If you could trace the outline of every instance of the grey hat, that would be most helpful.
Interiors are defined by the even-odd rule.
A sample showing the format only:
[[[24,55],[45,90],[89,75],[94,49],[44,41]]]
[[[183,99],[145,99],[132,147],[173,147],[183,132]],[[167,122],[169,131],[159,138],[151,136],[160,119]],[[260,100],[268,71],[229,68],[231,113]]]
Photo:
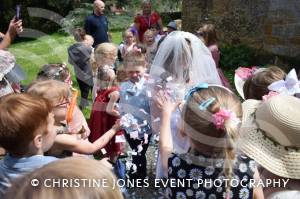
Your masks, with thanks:
[[[168,23],[167,27],[173,29],[173,30],[177,30],[177,25],[175,21],[172,21]]]

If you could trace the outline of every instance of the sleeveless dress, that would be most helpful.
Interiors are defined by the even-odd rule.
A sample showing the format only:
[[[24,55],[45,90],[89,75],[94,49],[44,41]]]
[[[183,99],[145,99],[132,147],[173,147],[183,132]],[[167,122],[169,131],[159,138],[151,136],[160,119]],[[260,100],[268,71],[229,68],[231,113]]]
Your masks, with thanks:
[[[238,155],[234,162],[233,171],[232,183],[230,194],[226,194],[225,181],[221,181],[226,178],[223,171],[224,159],[210,159],[199,154],[195,155],[190,153],[180,154],[180,155],[173,153],[168,160],[168,179],[191,179],[191,183],[184,186],[169,186],[166,190],[166,194],[168,198],[201,199],[207,198],[212,199],[226,198],[243,199],[250,199],[253,195],[253,189],[249,185],[250,179],[253,179],[254,172],[256,167],[255,161],[243,155]],[[198,180],[203,180],[202,185]],[[204,183],[206,179],[207,183]],[[221,184],[220,182],[225,182]]]
[[[89,125],[91,132],[89,139],[92,143],[93,142],[95,141],[109,130],[110,130],[115,123],[115,122],[118,118],[107,113],[106,110],[107,105],[110,99],[109,94],[115,91],[119,91],[119,87],[113,87],[109,89],[104,89],[100,90],[97,92],[97,96],[93,105],[91,114],[89,122]],[[116,133],[116,134],[105,147],[106,152],[110,156],[113,154],[117,154],[119,155],[122,151],[123,146],[119,143],[115,143],[115,139],[116,135],[122,135],[123,133],[124,132],[120,131]]]

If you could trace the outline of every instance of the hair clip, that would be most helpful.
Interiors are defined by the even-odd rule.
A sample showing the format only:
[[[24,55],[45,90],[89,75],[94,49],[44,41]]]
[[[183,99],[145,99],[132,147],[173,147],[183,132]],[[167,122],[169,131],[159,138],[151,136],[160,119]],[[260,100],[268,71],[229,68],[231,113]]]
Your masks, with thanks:
[[[208,88],[208,84],[206,83],[200,83],[190,89],[185,96],[184,99],[185,100],[187,101],[189,97],[193,95],[193,93],[198,91],[202,89],[206,89]]]
[[[208,106],[209,107],[216,99],[217,98],[211,97],[201,103],[199,106],[199,109],[202,111],[206,110]]]

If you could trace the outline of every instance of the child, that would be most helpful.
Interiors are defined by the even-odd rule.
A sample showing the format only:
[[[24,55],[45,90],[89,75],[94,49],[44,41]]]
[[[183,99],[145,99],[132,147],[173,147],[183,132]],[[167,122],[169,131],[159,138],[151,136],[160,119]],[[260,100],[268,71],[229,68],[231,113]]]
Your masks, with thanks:
[[[127,53],[132,50],[135,45],[136,45],[134,36],[131,30],[129,29],[128,29],[124,31],[122,35],[124,43],[120,44],[119,48],[118,48],[120,52],[121,56],[121,60],[123,60]]]
[[[91,133],[89,139],[92,143],[100,137],[114,125],[116,121],[120,116],[119,112],[116,109],[116,104],[119,99],[119,88],[115,84],[115,73],[112,69],[106,68],[100,68],[98,71],[97,78],[101,89],[97,91],[97,96],[93,105],[91,114],[89,122],[89,126],[91,130]],[[122,152],[122,146],[120,143],[116,143],[116,136],[114,136],[108,144],[107,144],[105,148],[111,160],[115,161],[117,156]],[[118,135],[119,137],[123,134],[119,131]]]
[[[147,65],[147,71],[150,71],[150,68],[154,59],[157,49],[157,43],[155,39],[155,34],[152,30],[147,30],[144,34],[144,45],[146,49],[146,56],[145,54]]]
[[[136,154],[132,156],[133,160],[132,162],[133,164],[129,174],[130,178],[135,179],[141,179],[145,178],[147,174],[147,170],[146,153],[151,135],[152,131],[150,126],[151,122],[149,112],[150,114],[149,100],[146,89],[146,85],[147,81],[145,77],[145,70],[146,72],[145,64],[146,64],[144,55],[139,51],[131,51],[125,56],[124,63],[124,69],[125,69],[130,80],[121,83],[120,94],[120,102],[121,114],[122,116],[121,121],[125,119],[130,113],[134,118],[130,121],[134,120],[136,121],[135,125],[127,125],[124,130],[126,131],[125,136],[131,148]],[[136,165],[136,171],[134,170]]]
[[[82,109],[86,106],[88,105],[88,99],[89,91],[92,90],[93,83],[92,78],[92,73],[91,66],[89,61],[92,53],[93,51],[92,45],[94,41],[93,39],[94,38],[89,35],[85,34],[84,30],[80,28],[77,28],[73,33],[75,41],[78,42],[68,48],[68,57],[69,63],[73,65],[77,81],[80,89],[81,95],[80,106],[79,104],[80,109]]]
[[[0,197],[1,199],[6,188],[10,186],[11,182],[15,179],[23,175],[57,159],[49,156],[44,156],[44,152],[48,151],[52,146],[56,136],[56,132],[54,128],[54,116],[52,112],[52,107],[49,101],[42,97],[38,97],[31,94],[23,93],[21,94],[11,94],[1,98],[0,107],[0,144],[8,153],[0,163]]]
[[[120,128],[118,124],[116,124],[108,131],[104,135],[98,139],[93,143],[91,143],[87,140],[82,139],[78,139],[77,136],[73,136],[68,130],[63,123],[66,120],[67,110],[70,105],[70,89],[67,85],[62,82],[57,81],[53,80],[45,80],[47,81],[35,82],[28,88],[28,92],[36,95],[44,97],[50,101],[54,108],[53,110],[55,121],[54,126],[58,134],[55,139],[54,145],[49,152],[49,154],[53,154],[57,156],[63,157],[69,155],[69,151],[78,153],[83,154],[94,154],[99,150],[104,147]],[[79,132],[75,132],[78,134]]]
[[[47,80],[51,79],[61,81],[65,83],[71,88],[72,86],[71,74],[68,68],[65,64],[47,64],[43,66],[42,67],[38,73],[37,78],[37,80]],[[83,138],[81,139],[86,139],[89,135],[90,134],[90,130],[85,119],[83,114],[76,104],[74,108],[72,120],[68,123],[68,128],[69,132],[75,134],[78,132],[82,132],[81,137]],[[84,130],[83,132],[81,131]]]
[[[242,96],[244,96],[246,100],[247,99],[253,99],[262,100],[263,96],[268,94],[269,92],[268,86],[274,82],[277,81],[286,79],[285,78],[286,74],[283,70],[276,66],[272,66],[264,69],[258,69],[260,70],[256,72],[246,80],[243,86],[243,91]]]
[[[117,48],[114,44],[110,43],[103,43],[99,45],[98,45],[94,53],[94,55],[90,60],[92,65],[93,77],[93,81],[94,83],[92,95],[93,101],[95,100],[97,91],[100,89],[99,84],[97,81],[97,77],[98,69],[103,67],[107,67],[112,69],[116,69],[115,68],[114,64],[117,58]]]
[[[274,199],[300,198],[300,146],[299,142],[300,138],[300,120],[299,116],[300,108],[300,100],[294,96],[278,95],[280,96],[275,96],[264,102],[260,100],[246,100],[243,104],[243,120],[241,130],[241,138],[240,147],[242,151],[261,165],[260,169],[260,175],[265,179],[275,182],[275,181],[283,181],[287,183],[283,186],[274,185],[264,187],[264,194],[265,198]]]
[[[243,179],[245,185],[247,185],[253,177],[256,171],[255,162],[247,157],[237,153],[235,147],[237,143],[240,120],[242,116],[242,109],[238,98],[230,91],[227,88],[219,86],[213,86],[203,83],[192,88],[188,93],[186,97],[186,102],[183,106],[182,111],[181,133],[185,134],[189,138],[191,145],[189,152],[181,154],[173,153],[173,145],[171,139],[170,117],[172,112],[178,104],[171,102],[168,96],[161,93],[158,94],[157,102],[162,111],[161,135],[159,144],[161,158],[165,175],[170,179],[192,179],[190,185],[180,187],[168,186],[167,191],[168,197],[175,198],[239,198],[252,198],[253,192],[252,187],[242,186],[239,180]],[[200,184],[199,180],[208,180],[212,184],[206,183]],[[214,186],[215,180],[219,180],[218,186]],[[228,185],[223,179],[229,181]],[[234,185],[233,180],[237,181]]]
[[[122,193],[118,187],[115,187],[116,178],[111,171],[106,165],[95,160],[79,158],[66,158],[55,162],[41,168],[16,181],[11,188],[7,190],[4,199],[40,199],[57,198],[72,199],[77,198],[94,199],[98,198],[105,199],[123,199]],[[34,187],[32,179],[38,179],[40,183]],[[61,187],[57,186],[61,185]]]
[[[209,49],[215,62],[220,78],[222,82],[222,85],[228,88],[231,88],[228,80],[223,73],[219,65],[220,59],[220,53],[217,42],[218,41],[216,32],[215,27],[213,24],[205,24],[198,30],[198,34],[203,37],[204,40],[206,45]]]

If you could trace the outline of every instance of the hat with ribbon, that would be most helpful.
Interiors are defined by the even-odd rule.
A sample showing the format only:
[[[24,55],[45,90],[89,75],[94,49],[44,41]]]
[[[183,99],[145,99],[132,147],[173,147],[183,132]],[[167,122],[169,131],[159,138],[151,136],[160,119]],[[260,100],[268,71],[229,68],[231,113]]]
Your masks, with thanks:
[[[239,145],[242,151],[257,162],[263,167],[272,173],[279,176],[287,178],[300,179],[300,104],[300,100],[294,96],[282,95],[277,95],[266,101],[252,100],[253,99],[247,100],[243,103],[243,117],[242,126],[240,131],[241,137]]]

